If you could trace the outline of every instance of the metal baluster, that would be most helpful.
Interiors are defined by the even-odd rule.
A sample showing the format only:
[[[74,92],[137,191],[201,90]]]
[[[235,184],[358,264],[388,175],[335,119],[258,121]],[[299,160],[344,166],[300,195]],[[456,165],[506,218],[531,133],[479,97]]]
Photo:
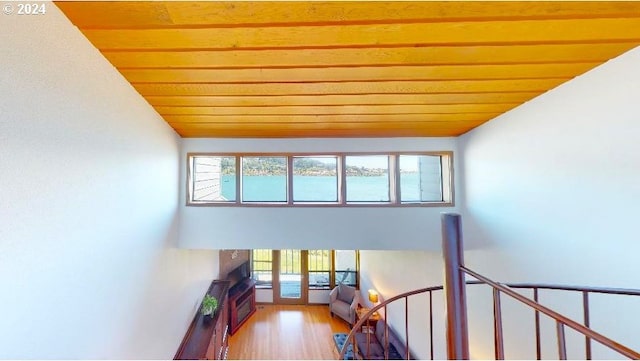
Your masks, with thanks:
[[[434,343],[433,328],[433,304],[432,291],[429,291],[429,312],[430,320],[429,318],[430,332],[430,359],[434,361],[434,348],[433,341]]]
[[[387,312],[387,306],[386,303],[384,307],[385,321],[385,343],[384,352],[385,360],[389,360],[389,323],[386,321],[389,320],[389,316]]]
[[[589,300],[589,295],[588,291],[583,291],[583,305],[584,319],[584,323],[585,327],[590,327],[590,323]],[[592,360],[591,347],[591,338],[585,335],[585,348],[586,360]]]
[[[566,350],[565,333],[564,329],[564,325],[560,321],[556,321],[557,327],[558,348],[559,358],[561,360],[565,360],[567,359]]]
[[[536,342],[536,358],[537,360],[541,360],[541,349],[540,328],[540,315],[538,310],[535,310],[535,314]],[[538,303],[538,288],[533,288],[534,294],[534,301]]]
[[[502,327],[501,306],[500,299],[500,293],[498,289],[493,289],[494,313],[494,344],[495,356],[496,360],[504,360],[503,330]]]
[[[408,324],[409,320],[408,315],[409,310],[408,309],[408,296],[406,296],[405,299],[405,343],[406,359],[409,360],[409,329]]]

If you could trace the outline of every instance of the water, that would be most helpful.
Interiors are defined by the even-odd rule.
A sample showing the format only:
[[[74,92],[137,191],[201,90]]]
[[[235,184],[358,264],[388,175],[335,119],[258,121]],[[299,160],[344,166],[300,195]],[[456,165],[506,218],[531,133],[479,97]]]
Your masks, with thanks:
[[[286,176],[243,176],[243,199],[247,201],[268,202],[286,202]],[[320,201],[337,202],[337,178],[330,176],[297,176],[293,176],[293,189],[294,201]],[[385,174],[384,176],[347,177],[347,201],[359,201],[380,202],[389,201],[388,178]],[[401,178],[401,184],[402,198],[405,201],[420,199],[420,181],[418,173],[402,173]],[[235,196],[235,175],[222,175],[222,194],[226,199],[233,200]]]

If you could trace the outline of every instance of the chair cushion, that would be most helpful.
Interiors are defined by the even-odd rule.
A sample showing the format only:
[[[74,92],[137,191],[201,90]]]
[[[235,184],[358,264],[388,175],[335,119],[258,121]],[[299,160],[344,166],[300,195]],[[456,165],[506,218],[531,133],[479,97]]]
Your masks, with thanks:
[[[355,288],[344,284],[340,284],[338,287],[338,299],[343,301],[349,304],[351,304],[355,296]]]
[[[347,321],[349,321],[350,315],[350,304],[347,303],[340,300],[338,300],[331,304],[331,310],[338,315],[343,318],[346,318]]]

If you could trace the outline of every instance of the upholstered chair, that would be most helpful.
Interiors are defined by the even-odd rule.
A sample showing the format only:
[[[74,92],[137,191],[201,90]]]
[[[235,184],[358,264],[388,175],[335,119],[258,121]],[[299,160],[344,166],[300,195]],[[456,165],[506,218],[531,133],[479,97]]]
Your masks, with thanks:
[[[359,304],[361,304],[360,299],[360,292],[350,285],[340,284],[330,292],[330,299],[329,304],[331,316],[336,315],[348,322],[351,328],[355,322],[356,316],[356,311]]]

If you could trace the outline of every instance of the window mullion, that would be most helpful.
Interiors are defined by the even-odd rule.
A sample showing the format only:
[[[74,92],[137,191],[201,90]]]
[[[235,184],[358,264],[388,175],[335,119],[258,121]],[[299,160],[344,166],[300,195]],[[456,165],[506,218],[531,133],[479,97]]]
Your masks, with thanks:
[[[347,191],[346,188],[346,157],[343,153],[339,157],[338,165],[339,171],[339,183],[340,181],[339,190],[339,204],[343,205],[347,203],[346,198]]]
[[[399,166],[398,155],[389,155],[389,183],[389,199],[391,204],[395,204],[399,203],[400,197],[400,175]]]
[[[291,156],[287,156],[287,170],[286,168],[287,174],[287,204],[292,206],[293,202],[293,157]]]
[[[242,204],[241,197],[241,188],[242,180],[241,182],[242,176],[241,172],[242,166],[241,168],[242,157],[236,155],[235,160],[236,176],[235,183],[236,181],[235,188],[236,198],[234,203],[238,204]]]

